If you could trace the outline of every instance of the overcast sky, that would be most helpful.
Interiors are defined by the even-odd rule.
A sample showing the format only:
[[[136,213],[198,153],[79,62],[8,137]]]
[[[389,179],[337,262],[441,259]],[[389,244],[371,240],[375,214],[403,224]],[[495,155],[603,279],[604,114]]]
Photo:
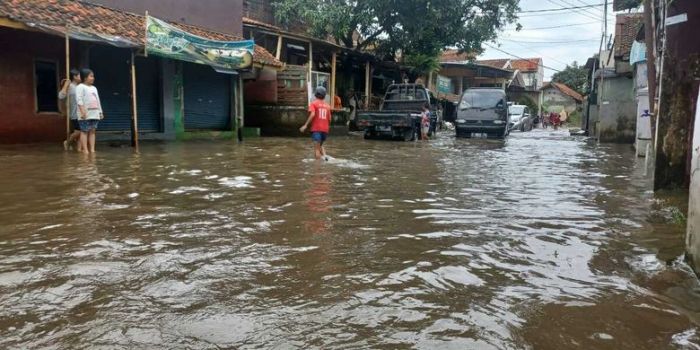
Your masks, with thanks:
[[[590,8],[572,10],[545,12],[524,12],[519,14],[519,22],[523,28],[519,31],[515,31],[515,25],[508,26],[506,30],[499,34],[499,39],[494,43],[487,44],[514,55],[526,58],[542,57],[545,68],[545,80],[549,80],[556,71],[546,68],[561,69],[575,60],[580,64],[585,64],[586,60],[598,51],[603,28],[603,5]],[[520,0],[521,11],[534,11],[548,9],[566,8],[599,4],[603,4],[605,0]],[[478,59],[515,58],[505,53],[489,47],[485,45],[486,52]],[[614,14],[612,10],[612,0],[608,0],[608,34],[614,33]]]

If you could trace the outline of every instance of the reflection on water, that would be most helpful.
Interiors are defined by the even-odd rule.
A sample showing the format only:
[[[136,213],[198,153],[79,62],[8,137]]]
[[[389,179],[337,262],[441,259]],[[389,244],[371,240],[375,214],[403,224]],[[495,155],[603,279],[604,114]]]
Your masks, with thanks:
[[[0,148],[3,165],[0,182],[0,348],[310,348],[601,349],[698,349],[698,282],[681,261],[684,228],[665,219],[663,208],[647,189],[641,163],[627,146],[598,145],[567,136],[564,131],[537,131],[513,134],[507,141],[455,139],[446,134],[430,142],[382,142],[350,137],[330,140],[331,162],[307,161],[309,142],[299,139],[260,139],[237,145],[225,142],[197,142],[143,145],[141,154],[105,147],[95,157],[82,157],[45,146]]]

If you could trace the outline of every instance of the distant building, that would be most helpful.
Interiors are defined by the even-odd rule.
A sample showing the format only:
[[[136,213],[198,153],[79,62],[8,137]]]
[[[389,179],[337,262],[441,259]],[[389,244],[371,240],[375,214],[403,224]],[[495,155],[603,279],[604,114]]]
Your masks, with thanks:
[[[571,88],[564,84],[553,82],[548,82],[541,88],[542,98],[543,112],[556,112],[558,113],[564,110],[569,114],[580,109],[580,107],[583,101],[583,96]]]

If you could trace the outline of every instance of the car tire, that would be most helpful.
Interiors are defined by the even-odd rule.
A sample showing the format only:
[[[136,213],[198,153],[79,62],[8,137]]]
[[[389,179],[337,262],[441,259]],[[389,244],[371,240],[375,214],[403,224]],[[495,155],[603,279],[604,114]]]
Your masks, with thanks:
[[[373,139],[374,137],[374,133],[369,130],[365,130],[364,134],[363,136],[365,140]]]

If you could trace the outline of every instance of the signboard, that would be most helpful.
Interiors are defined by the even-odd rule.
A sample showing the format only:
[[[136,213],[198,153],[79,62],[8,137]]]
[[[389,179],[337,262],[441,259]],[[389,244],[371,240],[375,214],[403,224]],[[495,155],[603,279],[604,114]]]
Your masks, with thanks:
[[[228,72],[250,67],[253,61],[254,44],[253,40],[239,41],[221,41],[211,40],[189,33],[154,17],[146,16],[146,49],[148,53],[178,60],[186,61],[209,65],[218,71]]]
[[[452,82],[450,78],[439,75],[437,77],[437,89],[438,93],[448,94],[452,94],[453,92],[452,86]]]

